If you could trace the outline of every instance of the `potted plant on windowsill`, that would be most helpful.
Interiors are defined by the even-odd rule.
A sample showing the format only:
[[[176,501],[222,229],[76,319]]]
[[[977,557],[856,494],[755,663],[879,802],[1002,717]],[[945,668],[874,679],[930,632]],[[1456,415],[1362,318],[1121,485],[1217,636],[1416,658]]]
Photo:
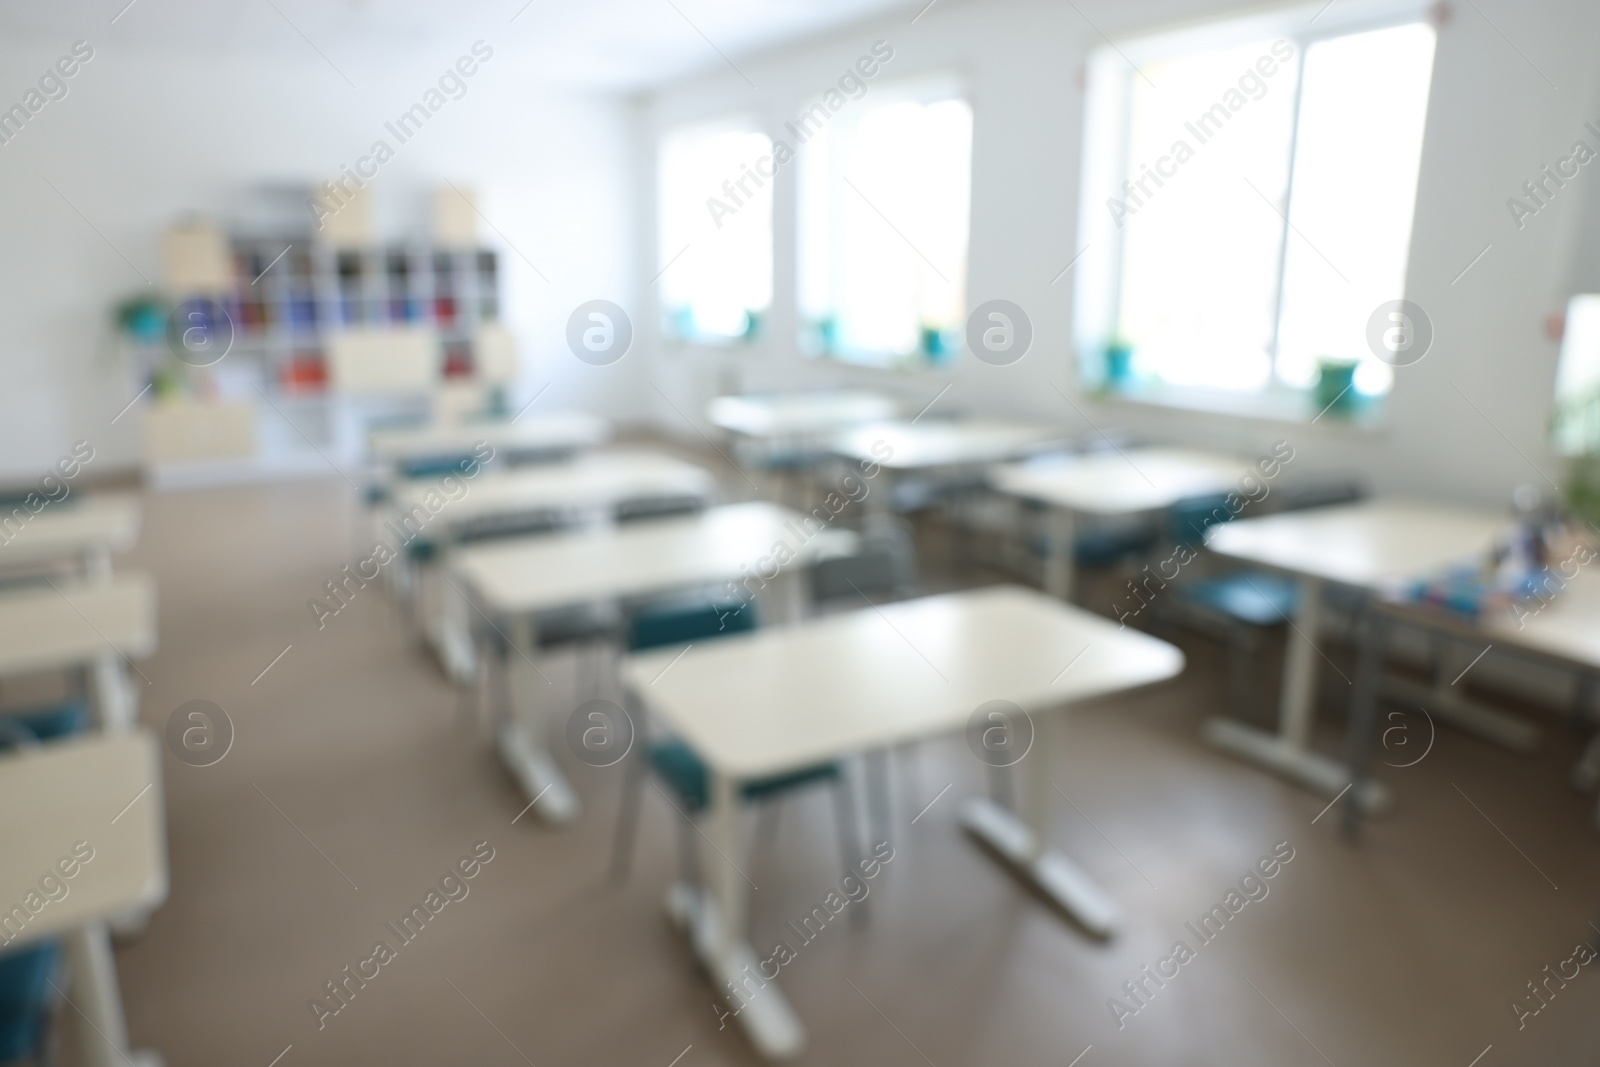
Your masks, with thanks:
[[[1356,414],[1360,406],[1360,396],[1354,389],[1354,379],[1358,364],[1357,360],[1324,356],[1318,360],[1318,376],[1313,391],[1314,406],[1319,416],[1323,414],[1347,418]]]
[[[1134,384],[1133,363],[1134,345],[1124,337],[1115,334],[1101,348],[1101,369],[1095,392],[1103,396],[1127,393]]]

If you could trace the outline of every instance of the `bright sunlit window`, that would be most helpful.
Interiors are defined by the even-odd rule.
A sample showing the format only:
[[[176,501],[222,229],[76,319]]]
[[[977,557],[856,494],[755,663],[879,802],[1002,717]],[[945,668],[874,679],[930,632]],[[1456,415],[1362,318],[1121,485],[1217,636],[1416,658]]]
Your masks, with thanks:
[[[1358,395],[1375,396],[1389,391],[1394,371],[1368,347],[1368,320],[1382,303],[1402,299],[1436,34],[1422,21],[1336,25],[1330,18],[1313,22],[1296,14],[1217,25],[1104,49],[1092,58],[1080,233],[1086,256],[1078,274],[1078,344],[1084,376],[1094,386],[1133,393],[1150,388],[1284,393],[1311,390],[1324,375],[1342,376]]]
[[[799,148],[798,294],[803,346],[810,353],[866,365],[896,366],[946,362],[960,349],[963,326],[970,198],[972,109],[955,83],[944,81],[873,88],[866,98],[848,103]]]
[[[772,143],[767,135],[755,130],[753,121],[730,120],[669,130],[660,140],[658,200],[658,286],[666,335],[705,344],[755,339],[770,307],[772,295]]]

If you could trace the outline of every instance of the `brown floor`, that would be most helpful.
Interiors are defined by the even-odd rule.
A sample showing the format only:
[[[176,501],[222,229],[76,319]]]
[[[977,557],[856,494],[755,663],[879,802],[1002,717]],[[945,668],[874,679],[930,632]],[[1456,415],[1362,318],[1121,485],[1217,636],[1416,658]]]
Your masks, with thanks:
[[[142,547],[119,565],[156,571],[161,589],[161,651],[143,667],[145,722],[159,729],[179,703],[201,697],[225,707],[238,731],[231,753],[212,768],[165,762],[173,889],[144,936],[117,952],[132,1035],[176,1067],[226,1065],[311,1064],[587,1064],[698,1067],[759,1062],[732,1022],[719,1031],[714,993],[663,916],[661,894],[676,870],[672,813],[650,792],[634,878],[620,890],[603,882],[620,774],[566,762],[587,809],[579,825],[558,832],[516,815],[525,803],[384,591],[374,585],[319,633],[305,604],[360,543],[348,484],[335,481],[150,496]],[[1400,807],[1352,845],[1316,798],[1206,749],[1196,735],[1202,717],[1222,710],[1221,656],[1205,639],[1183,637],[1191,668],[1175,685],[1074,711],[1051,757],[1058,784],[1055,839],[1124,904],[1127,928],[1109,944],[1092,940],[1023,890],[957,829],[957,801],[987,787],[960,738],[927,744],[895,765],[894,860],[873,883],[865,923],[836,920],[782,972],[781,984],[810,1030],[806,1064],[1038,1065],[1447,1065],[1499,1065],[1593,1063],[1600,1037],[1600,964],[1583,971],[1520,1033],[1508,1005],[1544,967],[1567,959],[1595,916],[1600,864],[1592,801],[1565,784],[1581,742],[1548,715],[1549,739],[1536,757],[1517,757],[1447,730],[1417,766],[1384,772]],[[754,860],[753,941],[768,946],[837,882],[838,863],[826,790],[792,798]],[[456,860],[486,839],[496,852],[469,888],[319,1032],[306,1002],[345,965],[354,965]],[[1296,852],[1261,902],[1251,904],[1119,1030],[1106,1002],[1180,938],[1258,858],[1286,840]],[[1327,686],[1325,750],[1337,748],[1337,677]],[[954,786],[917,821],[910,820],[949,783]]]

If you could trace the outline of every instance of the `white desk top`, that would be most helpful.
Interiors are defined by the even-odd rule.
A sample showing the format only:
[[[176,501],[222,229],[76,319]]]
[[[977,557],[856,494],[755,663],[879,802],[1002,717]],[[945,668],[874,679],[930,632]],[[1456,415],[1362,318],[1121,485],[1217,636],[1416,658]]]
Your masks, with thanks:
[[[1035,446],[1067,438],[1064,432],[1054,427],[1017,421],[968,419],[960,420],[892,421],[868,424],[839,433],[831,439],[829,446],[834,453],[858,461],[880,463],[885,469],[900,470],[996,463],[1017,457]],[[887,460],[873,453],[874,444],[886,444],[891,451]]]
[[[760,502],[714,507],[696,516],[643,522],[625,526],[489,543],[459,552],[453,570],[473,588],[488,611],[503,614],[523,614],[589,601],[648,594],[739,577],[741,568],[767,556],[778,542],[803,550],[789,568],[797,566],[827,539],[821,538],[803,545],[799,513]]]
[[[41,585],[0,592],[0,675],[54,669],[84,664],[106,650],[108,641],[116,651],[132,659],[150,656],[156,648],[156,586],[152,575],[125,572],[107,581],[55,580],[55,587]]]
[[[897,603],[694,645],[666,674],[661,673],[683,650],[673,648],[626,657],[622,673],[632,690],[717,769],[740,778],[765,776],[855,752],[962,729],[978,706],[995,699],[1009,700],[1031,714],[1172,678],[1182,671],[1185,657],[1174,646],[1028,589],[999,586]]]
[[[598,446],[610,438],[610,424],[602,418],[582,412],[554,412],[541,415],[525,415],[516,421],[487,420],[437,424],[415,428],[374,431],[369,437],[369,448],[376,458],[392,461],[428,457],[451,452],[469,452],[478,441],[486,441],[498,451],[508,449],[580,449]]]
[[[708,405],[707,414],[709,421],[720,428],[747,436],[760,438],[821,433],[863,423],[892,419],[899,415],[900,405],[894,398],[870,391],[840,390],[819,390],[716,397]]]
[[[466,495],[446,505],[437,520],[448,525],[488,516],[543,508],[578,511],[610,507],[623,500],[652,495],[680,495],[710,499],[716,492],[715,478],[705,469],[661,452],[634,449],[588,453],[568,462],[481,473],[472,479],[458,479],[467,487]],[[396,509],[407,512],[431,491],[446,495],[435,478],[402,482],[395,491]]]
[[[1488,620],[1479,628],[1485,640],[1499,646],[1518,647],[1594,670],[1600,670],[1600,575],[1595,569],[1600,561],[1591,561],[1542,608],[1536,602],[1522,605],[1524,615],[1520,625],[1514,612]]]
[[[125,733],[92,735],[0,755],[0,842],[4,842],[5,862],[0,865],[0,910],[23,904],[30,891],[45,899],[38,881],[52,872],[68,887],[66,896],[41,906],[11,945],[21,945],[126,911],[155,904],[166,895],[165,817],[157,739],[143,729]],[[70,879],[60,877],[57,862],[73,856],[73,846],[85,841],[94,854]]]
[[[138,495],[122,493],[86,495],[80,499],[70,496],[58,503],[50,503],[18,528],[11,540],[0,545],[0,567],[28,564],[93,551],[123,552],[132,549],[138,538],[142,512]],[[0,512],[1,519],[9,513]]]
[[[1009,464],[992,469],[990,481],[998,491],[1082,513],[1105,515],[1120,515],[1165,508],[1186,497],[1234,490],[1242,476],[1255,471],[1251,460],[1190,450],[1161,448],[1139,448],[1075,456],[1047,462]]]
[[[1507,516],[1490,511],[1408,499],[1385,498],[1355,504],[1303,510],[1220,524],[1210,529],[1206,547],[1222,555],[1326,580],[1371,588],[1393,580],[1422,576],[1486,551],[1511,521]]]

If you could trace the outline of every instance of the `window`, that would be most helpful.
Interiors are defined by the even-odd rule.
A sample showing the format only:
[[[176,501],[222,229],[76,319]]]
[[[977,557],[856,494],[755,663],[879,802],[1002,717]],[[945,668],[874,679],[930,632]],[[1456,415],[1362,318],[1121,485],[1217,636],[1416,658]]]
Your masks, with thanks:
[[[1600,294],[1582,294],[1571,297],[1566,311],[1556,377],[1554,414],[1551,430],[1552,442],[1558,454],[1569,456],[1600,454]]]
[[[799,147],[798,295],[803,350],[854,363],[886,367],[945,362],[959,350],[963,325],[970,197],[971,108],[953,82],[874,87],[870,98],[847,103]]]
[[[1422,21],[1337,26],[1272,16],[1122,44],[1091,57],[1081,229],[1084,259],[1076,280],[1081,369],[1090,385],[1138,394],[1206,390],[1304,395],[1324,373],[1349,375],[1355,393],[1369,397],[1388,392],[1394,372],[1368,347],[1368,321],[1380,304],[1402,298],[1434,47],[1434,30]]]
[[[771,304],[773,282],[771,140],[748,122],[730,120],[669,130],[662,138],[659,152],[658,249],[660,274],[657,280],[666,336],[703,343],[724,343],[755,338]]]

